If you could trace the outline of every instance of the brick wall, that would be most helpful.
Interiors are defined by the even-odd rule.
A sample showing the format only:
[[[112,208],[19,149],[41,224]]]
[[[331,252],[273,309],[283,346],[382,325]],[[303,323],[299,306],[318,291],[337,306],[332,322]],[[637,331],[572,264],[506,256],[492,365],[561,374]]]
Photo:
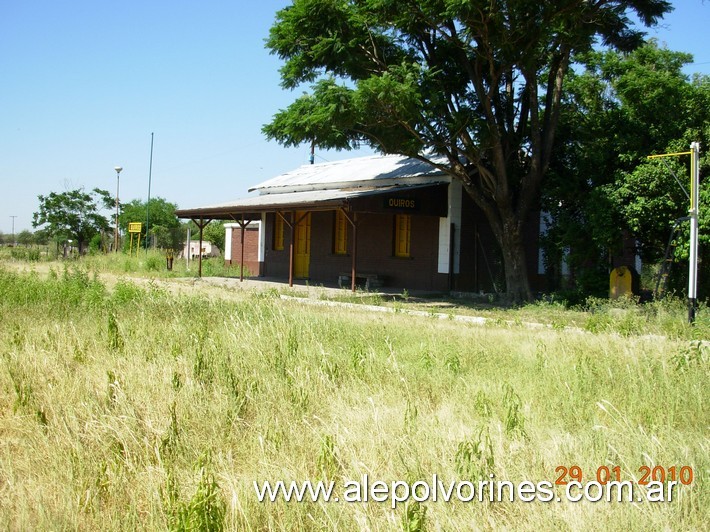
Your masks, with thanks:
[[[258,228],[247,228],[244,237],[244,266],[252,276],[258,276],[260,273],[260,267],[258,259],[259,233]],[[238,227],[232,228],[231,251],[231,257],[225,257],[227,264],[236,265],[240,264],[241,254],[241,240],[242,228]]]
[[[358,235],[357,268],[359,272],[374,273],[386,276],[386,287],[438,290],[446,289],[447,275],[437,274],[439,216],[412,216],[410,258],[394,258],[393,240],[394,230],[394,215],[358,213]],[[336,285],[339,273],[351,272],[353,236],[353,229],[348,223],[348,255],[337,255],[333,254],[334,234],[334,210],[311,213],[311,249],[309,275],[309,282]],[[266,245],[264,271],[266,276],[288,279],[290,231],[289,226],[284,226],[284,250],[278,251],[273,249],[274,214],[268,213],[266,220]]]

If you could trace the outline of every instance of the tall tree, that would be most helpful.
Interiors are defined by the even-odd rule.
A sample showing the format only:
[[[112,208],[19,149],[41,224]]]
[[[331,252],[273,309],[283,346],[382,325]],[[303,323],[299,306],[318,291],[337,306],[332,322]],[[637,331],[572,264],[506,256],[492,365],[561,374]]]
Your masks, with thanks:
[[[114,201],[107,190],[95,189],[87,194],[82,188],[60,193],[51,192],[48,196],[39,195],[39,210],[33,214],[33,227],[42,227],[50,235],[55,238],[72,238],[76,240],[78,249],[82,252],[87,242],[100,231],[109,229],[111,223],[98,211],[102,208],[110,209]]]
[[[635,29],[627,15],[633,12],[644,25],[653,25],[672,7],[667,0],[561,0],[542,2],[534,0],[294,0],[292,5],[278,12],[266,46],[286,62],[280,71],[284,88],[292,88],[314,81],[313,92],[297,99],[263,128],[266,136],[287,145],[312,143],[325,148],[350,149],[364,142],[381,152],[402,154],[424,160],[462,182],[468,194],[487,217],[503,255],[507,294],[514,299],[530,298],[523,238],[525,220],[538,205],[540,186],[550,164],[566,77],[573,54],[589,51],[596,42],[628,51],[642,42],[643,33]]]
[[[23,230],[16,236],[17,243],[27,247],[33,243],[34,236],[32,232],[28,230]]]
[[[688,201],[672,174],[681,178],[683,187],[688,188],[689,156],[660,161],[646,159],[651,154],[687,152],[692,141],[700,141],[704,147],[710,139],[710,76],[694,76],[692,80],[683,72],[683,67],[692,61],[691,55],[660,48],[652,41],[631,53],[595,52],[584,57],[585,70],[570,77],[550,173],[543,195],[543,206],[552,216],[554,223],[549,235],[550,252],[566,248],[572,251],[569,258],[575,271],[582,274],[585,282],[596,269],[601,285],[609,279],[606,268],[596,268],[594,258],[619,253],[623,233],[639,241],[638,251],[645,262],[655,262],[662,258],[674,220],[687,215]],[[710,169],[710,158],[703,148],[701,162],[701,179]],[[706,219],[701,216],[701,240],[709,238]],[[688,251],[680,246],[678,258]],[[706,186],[700,197],[708,193]]]
[[[122,211],[119,217],[119,226],[126,230],[128,229],[128,224],[132,222],[142,222],[142,238],[146,238],[146,228],[151,236],[155,236],[157,241],[157,246],[163,248],[169,248],[174,247],[174,238],[170,237],[175,233],[180,233],[180,220],[174,215],[178,205],[169,202],[163,198],[157,197],[150,199],[149,208],[149,221],[150,227],[146,227],[147,202],[135,199],[128,203],[122,205]]]

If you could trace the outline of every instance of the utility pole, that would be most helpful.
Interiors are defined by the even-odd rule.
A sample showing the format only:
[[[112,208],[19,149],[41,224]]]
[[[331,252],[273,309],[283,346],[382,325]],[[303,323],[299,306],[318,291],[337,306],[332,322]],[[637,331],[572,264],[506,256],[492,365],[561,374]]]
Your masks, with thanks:
[[[15,218],[17,218],[17,216],[15,215],[10,215],[10,216],[12,219],[12,244],[14,248],[15,246]]]

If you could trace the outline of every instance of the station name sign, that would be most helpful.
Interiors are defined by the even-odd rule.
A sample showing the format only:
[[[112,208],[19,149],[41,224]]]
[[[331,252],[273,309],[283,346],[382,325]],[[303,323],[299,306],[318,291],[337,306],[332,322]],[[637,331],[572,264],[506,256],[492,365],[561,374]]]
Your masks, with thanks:
[[[420,206],[420,202],[416,199],[411,198],[391,197],[385,197],[384,202],[384,207],[389,209],[412,210],[418,210]]]

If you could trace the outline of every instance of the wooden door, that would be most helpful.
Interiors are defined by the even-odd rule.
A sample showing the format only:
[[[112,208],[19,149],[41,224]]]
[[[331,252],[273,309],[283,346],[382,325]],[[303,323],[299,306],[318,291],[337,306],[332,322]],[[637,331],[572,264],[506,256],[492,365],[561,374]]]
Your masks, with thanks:
[[[295,228],[294,247],[294,277],[299,278],[309,278],[310,252],[311,226],[311,213],[307,213],[303,211],[296,211],[296,220],[300,220]]]

